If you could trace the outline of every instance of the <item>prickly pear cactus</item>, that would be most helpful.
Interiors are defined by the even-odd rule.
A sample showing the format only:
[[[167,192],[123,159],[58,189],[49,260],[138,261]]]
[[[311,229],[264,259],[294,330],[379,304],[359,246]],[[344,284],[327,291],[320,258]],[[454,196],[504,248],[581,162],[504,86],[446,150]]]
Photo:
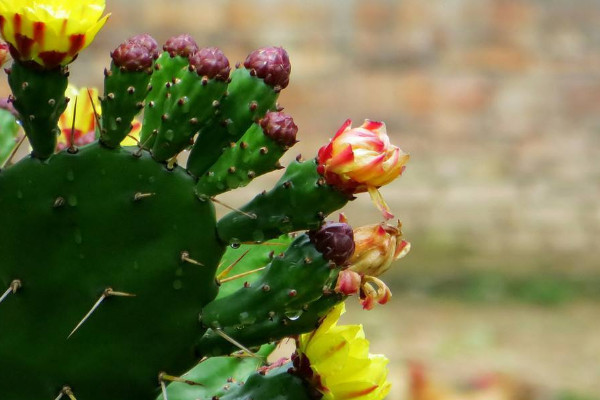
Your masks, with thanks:
[[[275,46],[255,50],[231,72],[229,60],[217,47],[199,48],[189,34],[169,38],[162,48],[147,34],[133,36],[113,50],[99,102],[91,94],[68,98],[68,66],[106,21],[103,1],[39,1],[31,9],[26,1],[0,2],[0,29],[15,61],[6,71],[12,94],[0,115],[0,377],[0,398],[9,400],[74,399],[84,400],[129,399],[280,399],[340,398],[322,375],[318,386],[307,360],[318,361],[308,350],[287,361],[266,363],[274,346],[259,346],[293,336],[303,349],[301,334],[331,326],[329,311],[351,294],[382,303],[388,300],[387,287],[372,289],[372,278],[352,268],[358,242],[346,221],[324,223],[325,218],[361,192],[368,191],[387,217],[390,213],[376,189],[401,174],[407,156],[390,144],[381,124],[369,121],[355,132],[347,123],[313,160],[291,162],[276,185],[217,222],[214,203],[222,203],[214,196],[246,185],[257,176],[282,168],[278,159],[296,143],[297,125],[277,105],[278,94],[288,85],[291,68],[287,52]],[[380,367],[375,383],[369,382],[368,398],[383,398],[390,388]],[[15,149],[21,125],[32,153],[17,162]],[[181,155],[189,153],[186,165],[180,166]],[[348,384],[361,385],[358,376]]]

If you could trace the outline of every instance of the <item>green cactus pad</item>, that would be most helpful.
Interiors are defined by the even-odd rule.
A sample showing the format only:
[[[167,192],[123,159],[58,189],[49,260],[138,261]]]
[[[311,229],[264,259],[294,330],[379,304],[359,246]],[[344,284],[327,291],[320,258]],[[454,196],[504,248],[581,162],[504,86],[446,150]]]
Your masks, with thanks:
[[[277,169],[279,159],[285,153],[286,149],[263,133],[263,128],[255,122],[247,131],[238,142],[229,146],[217,161],[199,180],[197,187],[197,192],[210,197],[236,188],[245,186],[254,178]]]
[[[217,400],[258,400],[269,399],[273,400],[277,399],[294,400],[311,400],[306,387],[302,379],[287,372],[292,366],[290,363],[278,368],[272,370],[263,375],[259,372],[255,373],[249,377],[244,385],[236,388]]]
[[[346,204],[349,197],[326,183],[316,170],[316,164],[314,160],[302,162],[296,161],[288,166],[283,176],[269,192],[263,192],[241,208],[242,213],[236,212],[229,213],[218,222],[218,234],[224,242],[241,242],[266,240],[288,232],[309,229],[316,229],[321,225],[323,218]]]
[[[239,386],[244,385],[247,378],[255,372],[262,365],[264,360],[274,351],[276,346],[273,344],[268,344],[261,347],[261,349],[256,353],[258,357],[216,357],[207,359],[201,362],[181,377],[184,379],[201,384],[199,385],[192,385],[181,382],[174,382],[167,386],[167,396],[168,400],[210,400],[221,397],[229,391],[234,390]],[[161,393],[157,400],[165,400]]]
[[[16,123],[16,119],[12,113],[4,109],[0,109],[0,167],[4,164],[17,144],[17,136],[19,128],[18,124]]]
[[[131,130],[131,124],[135,116],[142,110],[144,100],[148,92],[148,86],[150,79],[150,74],[146,71],[129,71],[123,70],[116,66],[113,61],[110,71],[105,74],[104,87],[104,95],[101,102],[102,112],[102,126],[100,138],[101,142],[107,146],[113,148],[118,147],[121,142]]]
[[[22,125],[26,133],[33,151],[33,156],[42,159],[50,157],[55,151],[58,136],[60,131],[57,125],[60,116],[67,106],[67,100],[65,96],[65,92],[68,83],[66,70],[61,67],[50,70],[40,70],[27,67],[18,62],[14,62],[8,78],[9,83],[15,98],[13,102],[14,106],[22,118]]]
[[[338,268],[332,268],[330,263],[317,251],[307,235],[303,234],[294,241],[283,255],[276,256],[266,268],[259,278],[251,284],[247,284],[231,294],[212,301],[202,310],[202,322],[207,328],[218,329],[233,328],[237,332],[241,332],[247,328],[277,318],[281,320],[286,319],[293,321],[298,318],[309,304],[322,297],[324,288],[328,289],[337,278]],[[276,331],[269,339],[276,338]],[[204,355],[202,350],[198,353]]]
[[[259,78],[251,75],[246,68],[238,68],[231,75],[231,81],[228,86],[226,95],[220,101],[219,114],[200,130],[187,164],[187,169],[196,176],[202,176],[209,168],[222,154],[221,150],[225,148],[231,143],[235,143],[248,129],[254,122],[262,117],[269,110],[274,110],[279,92]]]
[[[180,72],[188,67],[188,58],[177,55],[172,58],[168,52],[163,52],[159,58],[155,61],[154,69],[150,81],[150,85],[151,89],[147,96],[144,111],[144,116],[141,134],[141,141],[145,144],[147,148],[153,148],[155,137],[152,137],[154,130],[157,133],[160,127],[164,104],[167,99],[167,94],[172,83]]]
[[[198,319],[202,306],[215,297],[217,289],[214,279],[215,269],[224,249],[215,234],[215,215],[211,202],[198,200],[193,193],[194,180],[180,167],[170,171],[147,156],[135,157],[122,148],[111,150],[94,143],[75,154],[59,153],[45,162],[32,158],[27,158],[0,173],[0,288],[8,288],[12,280],[19,279],[23,286],[0,303],[0,392],[3,398],[19,400],[54,399],[64,385],[70,386],[78,399],[90,400],[154,398],[158,393],[158,374],[162,371],[176,376],[194,364],[193,342],[204,332]],[[69,334],[109,287],[115,291],[129,293],[136,297],[108,296],[91,315],[68,340]],[[195,265],[182,259],[183,252],[204,266]]]
[[[200,127],[204,125],[209,118],[213,117],[216,111],[213,103],[222,97],[227,87],[227,83],[221,80],[205,78],[186,68],[182,68],[178,73],[175,82],[169,89],[171,95],[164,100],[160,126],[152,148],[153,157],[159,161],[164,161],[176,155],[190,144],[190,140]]]
[[[220,262],[220,265],[217,271],[217,276],[229,267],[233,266],[225,278],[245,273],[252,270],[266,266],[270,263],[275,255],[279,255],[284,253],[292,242],[293,238],[287,234],[282,236],[260,244],[248,244],[232,247],[228,247]],[[260,278],[265,270],[244,277],[226,282],[220,285],[219,292],[216,298],[226,297],[235,292],[243,287],[245,282],[251,284]]]

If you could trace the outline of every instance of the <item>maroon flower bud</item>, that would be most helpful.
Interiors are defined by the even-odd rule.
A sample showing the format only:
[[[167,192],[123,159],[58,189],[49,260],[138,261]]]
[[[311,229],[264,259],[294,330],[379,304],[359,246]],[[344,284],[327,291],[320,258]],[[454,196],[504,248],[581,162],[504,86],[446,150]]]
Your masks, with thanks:
[[[155,57],[158,57],[159,53],[158,43],[153,37],[146,33],[142,34],[139,34],[132,37],[127,40],[128,42],[137,43],[148,49]]]
[[[254,71],[257,77],[261,78],[269,85],[283,89],[288,86],[291,67],[287,52],[282,47],[269,47],[256,50],[249,54],[243,65],[248,69]]]
[[[198,46],[193,38],[188,34],[183,34],[181,35],[175,36],[168,39],[163,47],[163,50],[168,52],[172,58],[177,55],[188,58],[199,50]]]
[[[229,61],[222,51],[215,47],[210,47],[206,48],[203,48],[194,53],[189,59],[190,64],[195,68],[199,76],[206,76],[210,79],[215,79],[225,81],[229,78],[230,66]]]
[[[296,136],[298,129],[291,116],[288,115],[282,112],[269,112],[261,119],[260,124],[264,133],[283,147],[286,148],[293,146],[296,142]]]
[[[353,230],[347,223],[331,222],[327,222],[318,230],[309,232],[310,238],[316,249],[321,252],[324,258],[335,263],[336,265],[340,266],[345,264],[353,254],[355,248]]]
[[[140,71],[148,69],[152,66],[153,61],[158,55],[158,45],[154,39],[148,34],[141,34],[128,39],[124,42],[111,53],[111,56],[116,66],[131,72],[136,71]]]

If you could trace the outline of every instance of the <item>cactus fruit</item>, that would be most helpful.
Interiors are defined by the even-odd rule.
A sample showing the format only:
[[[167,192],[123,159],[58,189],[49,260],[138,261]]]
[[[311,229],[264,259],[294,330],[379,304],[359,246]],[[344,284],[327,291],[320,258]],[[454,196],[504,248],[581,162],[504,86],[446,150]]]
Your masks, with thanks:
[[[273,398],[305,400],[326,392],[304,376],[293,372],[295,366],[287,361],[264,365],[274,346],[264,344],[312,331],[326,323],[330,311],[349,294],[339,290],[338,277],[347,270],[355,248],[353,231],[345,221],[324,223],[324,218],[341,207],[367,186],[379,187],[372,181],[361,186],[343,187],[347,170],[335,162],[336,152],[324,146],[318,159],[292,161],[274,187],[217,221],[214,206],[215,196],[248,184],[254,177],[282,168],[278,160],[296,141],[297,125],[275,105],[279,92],[288,86],[291,67],[286,51],[276,46],[256,50],[230,75],[229,59],[216,47],[199,48],[189,34],[169,38],[160,55],[157,42],[147,34],[133,36],[114,49],[105,77],[100,110],[67,106],[68,65],[104,23],[104,0],[84,0],[77,6],[42,0],[23,15],[24,0],[0,4],[0,30],[16,58],[7,76],[12,90],[11,105],[0,106],[0,326],[0,398],[9,400],[76,399],[80,400],[133,399],[262,399]],[[81,38],[68,53],[61,47],[79,33],[64,29],[65,37],[44,36],[44,29],[29,38],[6,22],[22,18],[24,26],[55,26],[77,10],[93,14],[83,17],[89,37]],[[57,136],[69,130],[64,119],[85,111],[95,141],[86,144],[72,140],[57,148]],[[23,128],[33,153],[17,162],[13,159],[19,125]],[[138,148],[123,146],[136,115],[144,112]],[[187,166],[177,166],[177,156],[191,148]],[[403,166],[393,165],[393,153],[386,165],[396,174]],[[378,175],[363,164],[360,174]],[[239,348],[245,353],[226,356]],[[351,151],[344,151],[346,163]]]

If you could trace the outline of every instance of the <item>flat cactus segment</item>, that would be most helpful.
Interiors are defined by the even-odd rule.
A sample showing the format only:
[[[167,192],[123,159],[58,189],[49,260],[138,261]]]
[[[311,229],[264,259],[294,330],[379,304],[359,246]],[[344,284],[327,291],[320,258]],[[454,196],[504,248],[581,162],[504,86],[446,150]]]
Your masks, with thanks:
[[[287,337],[309,332],[315,329],[323,317],[337,304],[343,301],[345,297],[331,291],[330,293],[305,306],[301,311],[287,315],[283,314],[276,314],[270,318],[254,324],[245,326],[241,330],[239,326],[222,328],[225,334],[248,347],[258,346],[266,340],[275,341]],[[231,353],[239,349],[225,340],[212,329],[208,329],[198,342],[195,348],[198,354],[204,356],[218,356]]]
[[[101,102],[102,112],[102,126],[101,130],[100,141],[105,145],[112,148],[118,147],[121,142],[131,131],[133,118],[143,109],[143,103],[148,91],[148,84],[150,80],[150,74],[146,71],[131,71],[123,70],[112,63],[110,71],[105,74],[104,89],[104,95]]]
[[[287,150],[262,132],[264,131],[259,124],[254,123],[237,143],[233,144],[224,151],[222,155],[199,180],[197,187],[197,192],[210,197],[236,188],[245,186],[256,177],[277,169],[279,159]]]
[[[192,385],[181,382],[175,382],[168,385],[167,390],[167,396],[168,400],[210,400],[216,397],[218,398],[244,384],[247,378],[254,373],[262,364],[261,358],[266,359],[272,353],[276,346],[273,344],[268,344],[261,347],[257,354],[260,358],[252,357],[216,357],[207,359],[201,362],[182,376],[182,378],[194,382],[200,383],[202,385]],[[157,400],[164,400],[162,393]]]
[[[223,149],[232,142],[236,142],[248,129],[253,122],[261,118],[269,110],[274,110],[279,92],[259,78],[251,75],[246,68],[238,68],[231,75],[231,81],[228,86],[226,95],[220,101],[219,114],[200,130],[188,161],[187,168],[194,176],[202,176],[208,169],[221,155]]]
[[[0,168],[10,156],[18,141],[16,141],[19,127],[13,114],[9,111],[4,109],[0,109]]]
[[[29,68],[18,62],[14,62],[8,77],[8,80],[14,96],[14,106],[21,116],[22,125],[26,133],[33,151],[33,156],[42,159],[50,157],[55,151],[57,140],[60,131],[57,125],[60,116],[66,108],[67,100],[64,95],[68,84],[66,70],[59,68],[44,70]]]
[[[274,399],[297,400],[310,400],[311,398],[308,393],[307,387],[300,378],[287,372],[291,366],[291,363],[272,370],[263,375],[257,372],[250,376],[244,385],[239,387],[223,396],[218,400],[251,400]]]
[[[202,312],[202,323],[208,328],[216,329],[233,328],[240,331],[250,326],[274,319],[276,317],[285,317],[292,320],[302,313],[305,306],[323,297],[323,288],[329,288],[337,278],[338,270],[329,263],[314,246],[308,235],[304,234],[296,238],[285,253],[274,258],[258,279],[251,284],[245,285],[229,295],[217,299],[206,305]]]
[[[279,255],[285,252],[293,240],[291,236],[287,235],[282,236],[260,244],[253,244],[228,247],[221,260],[217,273],[218,279],[228,279],[268,265],[272,260],[275,255]],[[235,279],[227,281],[220,285],[219,292],[216,299],[227,296],[242,288],[245,283],[252,285],[264,272],[260,272],[251,274],[239,279]]]
[[[228,76],[211,76],[203,75],[204,71],[213,75],[214,71],[206,71],[203,64],[212,61],[201,57],[204,53],[199,52],[190,57],[190,68],[182,68],[177,74],[175,79],[167,90],[170,95],[163,99],[163,105],[160,126],[152,147],[153,157],[158,161],[165,161],[171,158],[190,145],[190,141],[199,128],[205,124],[216,112],[215,105],[225,92],[227,87],[226,81]],[[227,75],[228,73],[228,62],[226,58],[224,60],[227,64]]]
[[[135,157],[122,148],[110,149],[93,143],[73,155],[63,151],[44,162],[34,158],[27,158],[0,173],[0,287],[8,287],[13,280],[19,279],[23,286],[0,305],[0,392],[3,398],[25,400],[54,399],[64,385],[70,386],[78,399],[90,400],[155,398],[158,393],[157,375],[162,371],[177,376],[195,363],[193,344],[204,331],[198,319],[203,306],[215,297],[217,290],[213,275],[225,247],[216,238],[214,208],[210,201],[199,201],[193,193],[194,180],[181,167],[170,171],[147,156]],[[101,301],[88,318],[83,317]]]
[[[180,72],[188,66],[188,58],[178,55],[170,56],[169,52],[164,51],[155,62],[154,70],[150,80],[150,85],[151,89],[146,98],[141,135],[141,141],[146,144],[148,148],[152,148],[155,138],[153,134],[157,133],[160,127],[164,104],[167,98],[167,94],[173,81]]]
[[[307,229],[316,229],[321,225],[323,218],[346,204],[349,197],[326,183],[316,170],[316,164],[314,160],[302,162],[296,161],[288,166],[285,173],[273,189],[268,192],[263,192],[241,208],[242,213],[236,212],[229,213],[218,222],[218,234],[224,242],[242,242],[267,240],[285,233],[295,231]]]

